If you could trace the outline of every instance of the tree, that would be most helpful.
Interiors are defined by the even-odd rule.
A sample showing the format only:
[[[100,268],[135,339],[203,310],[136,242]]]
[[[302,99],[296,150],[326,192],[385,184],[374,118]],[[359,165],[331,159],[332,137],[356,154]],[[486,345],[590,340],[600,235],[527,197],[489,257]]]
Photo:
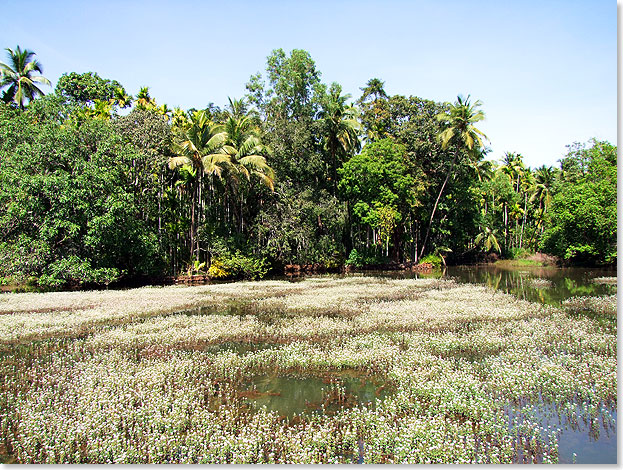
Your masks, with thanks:
[[[191,222],[189,235],[190,241],[190,259],[199,261],[199,248],[196,243],[197,239],[197,219],[198,203],[201,199],[201,180],[203,174],[214,175],[220,178],[223,172],[230,164],[231,159],[227,154],[220,151],[226,140],[227,135],[222,126],[216,124],[209,120],[207,113],[203,111],[197,111],[191,117],[191,125],[173,144],[173,151],[175,155],[169,159],[169,167],[173,169],[181,167],[193,177],[193,182],[191,194]]]
[[[252,118],[248,116],[242,116],[237,118],[231,114],[223,126],[224,131],[227,135],[225,144],[220,151],[229,157],[228,166],[232,171],[236,180],[240,174],[250,181],[251,176],[256,176],[269,188],[273,191],[274,187],[275,172],[267,165],[266,158],[264,155],[268,153],[268,148],[261,143],[257,130],[253,124]]]
[[[501,253],[501,249],[498,240],[497,230],[485,227],[482,232],[477,235],[475,242],[476,246],[483,245],[485,252],[495,251],[496,252]]]
[[[6,47],[9,59],[9,64],[0,62],[0,89],[6,86],[10,87],[3,94],[2,100],[7,103],[14,102],[22,109],[24,109],[25,103],[34,99],[38,96],[43,96],[44,92],[36,86],[37,83],[51,86],[50,80],[40,75],[34,75],[34,72],[43,73],[42,65],[34,58],[35,53],[26,49],[22,50],[18,45],[15,50]]]
[[[357,119],[358,115],[356,108],[347,105],[346,101],[350,98],[349,94],[341,95],[341,85],[334,82],[331,86],[328,94],[322,102],[322,108],[319,113],[320,124],[324,143],[324,149],[330,154],[330,164],[334,190],[337,190],[337,169],[347,157],[359,151],[361,146],[358,136],[360,125]]]
[[[152,98],[149,93],[149,87],[141,87],[137,95],[135,104],[137,108],[145,110],[155,108],[157,105],[155,99]]]
[[[91,72],[80,74],[75,72],[71,72],[60,77],[55,89],[56,94],[71,102],[88,105],[100,101],[112,102],[110,103],[124,108],[130,99],[122,85],[118,81],[101,78],[97,73]]]
[[[3,235],[0,245],[0,276],[9,276],[20,282],[32,276],[37,278],[41,286],[58,287],[71,283],[92,282],[106,285],[125,276],[133,277],[162,274],[163,265],[155,231],[140,215],[139,202],[135,197],[127,176],[133,162],[137,157],[135,148],[124,141],[110,122],[87,118],[79,127],[57,121],[59,97],[49,95],[35,101],[24,113],[16,113],[0,103],[0,230]]]
[[[384,89],[384,82],[377,78],[373,78],[367,81],[366,87],[360,88],[362,94],[358,101],[358,103],[362,110],[362,122],[368,142],[381,139],[387,136],[387,128],[390,123],[389,119],[388,104],[388,97]]]
[[[387,99],[388,97],[384,89],[384,82],[377,78],[372,78],[367,82],[365,87],[359,89],[363,92],[359,102],[365,102],[371,97],[373,97],[373,101],[376,101],[380,99]]]
[[[422,179],[412,175],[406,161],[406,146],[397,144],[388,138],[367,145],[361,153],[352,157],[338,171],[340,176],[339,189],[343,196],[349,201],[355,222],[363,226],[365,230],[365,241],[358,241],[370,246],[370,228],[372,232],[372,243],[376,244],[381,240],[388,248],[389,238],[393,238],[394,259],[398,260],[400,254],[399,239],[400,222],[406,220],[420,204],[420,198],[424,190]]]
[[[546,227],[541,240],[541,248],[545,251],[560,257],[570,262],[592,264],[612,264],[616,262],[617,254],[617,147],[605,142],[593,139],[587,144],[575,144],[571,146],[568,153],[561,161],[562,175],[556,185],[556,193],[552,198],[546,218]]]
[[[239,233],[244,230],[244,195],[240,188],[242,182],[240,176],[249,183],[253,182],[251,177],[258,178],[269,190],[274,191],[275,173],[267,163],[265,155],[269,153],[268,149],[260,140],[259,130],[255,124],[255,120],[253,114],[246,114],[243,109],[242,102],[238,101],[236,106],[233,106],[223,127],[227,137],[225,143],[219,152],[225,154],[229,159],[227,167],[231,177],[229,182],[232,193],[233,211],[237,216]]]
[[[453,170],[459,156],[463,152],[469,155],[475,156],[476,152],[483,147],[483,143],[482,139],[487,137],[481,131],[474,126],[474,123],[481,121],[485,118],[484,113],[478,109],[482,104],[479,100],[474,103],[470,103],[470,95],[465,100],[460,94],[454,104],[449,105],[448,112],[442,113],[438,115],[438,120],[445,123],[445,129],[439,134],[438,138],[444,150],[452,143],[456,143],[454,156],[451,162],[444,180],[441,186],[431,214],[429,223],[420,253],[420,257],[423,255],[426,245],[436,210],[444,190]]]

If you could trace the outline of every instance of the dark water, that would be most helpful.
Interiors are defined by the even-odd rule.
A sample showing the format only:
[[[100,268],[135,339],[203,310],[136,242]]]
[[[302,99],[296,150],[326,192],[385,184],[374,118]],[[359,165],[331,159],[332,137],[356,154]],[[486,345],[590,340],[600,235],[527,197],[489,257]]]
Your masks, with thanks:
[[[510,407],[505,411],[509,417],[509,427],[513,428],[511,422],[516,419],[520,422],[526,419],[538,422],[540,427],[544,429],[561,430],[558,440],[558,460],[560,464],[617,464],[617,414],[615,409],[607,408],[605,414],[593,420],[577,419],[573,421],[567,416],[558,413],[554,405],[541,404],[539,407],[530,409],[525,415],[522,411]],[[580,417],[584,414],[580,408],[576,407],[575,413]],[[521,455],[519,455],[517,464],[521,462]]]
[[[617,270],[525,266],[515,267],[489,265],[487,266],[450,266],[427,274],[398,272],[369,273],[369,275],[397,278],[439,278],[454,279],[458,282],[485,285],[516,296],[521,299],[556,306],[560,306],[564,300],[574,297],[587,296],[604,296],[617,294],[616,283],[594,282],[599,277],[617,278]],[[581,464],[617,464],[617,413],[615,408],[609,412],[611,418],[606,422],[601,418],[596,426],[583,423],[571,423],[550,410],[551,406],[541,402],[538,407],[549,412],[537,412],[534,417],[545,430],[549,426],[562,430],[559,436],[559,463],[564,464],[574,463]],[[616,323],[609,319],[607,325],[616,327]]]

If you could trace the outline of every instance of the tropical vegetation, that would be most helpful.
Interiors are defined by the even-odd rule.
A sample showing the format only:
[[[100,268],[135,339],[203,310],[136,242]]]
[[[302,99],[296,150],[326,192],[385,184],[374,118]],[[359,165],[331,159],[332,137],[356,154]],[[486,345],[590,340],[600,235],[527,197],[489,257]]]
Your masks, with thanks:
[[[39,85],[50,85],[32,51],[18,47],[7,50],[9,61],[0,64],[0,162],[0,277],[3,283],[27,283],[50,288],[156,278],[211,271],[222,277],[252,277],[293,264],[311,264],[330,268],[419,262],[430,255],[451,263],[479,261],[497,256],[511,258],[526,252],[545,251],[568,263],[613,265],[616,261],[616,146],[595,139],[583,144],[573,143],[558,167],[527,168],[521,154],[509,151],[499,163],[487,159],[487,137],[477,128],[485,117],[484,104],[468,96],[444,103],[413,96],[388,95],[380,78],[369,79],[355,100],[337,83],[325,84],[309,52],[275,50],[268,56],[266,71],[249,77],[246,95],[221,107],[211,104],[203,109],[172,109],[156,100],[145,85],[132,97],[119,82],[94,73],[65,73],[47,96]]]

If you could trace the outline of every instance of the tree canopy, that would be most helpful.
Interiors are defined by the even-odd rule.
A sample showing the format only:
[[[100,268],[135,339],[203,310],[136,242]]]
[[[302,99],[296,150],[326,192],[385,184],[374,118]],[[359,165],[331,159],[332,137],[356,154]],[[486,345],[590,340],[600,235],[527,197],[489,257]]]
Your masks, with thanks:
[[[337,268],[347,262],[372,265],[420,261],[426,254],[445,253],[449,262],[470,262],[494,253],[502,257],[540,249],[570,263],[613,264],[616,260],[616,146],[598,140],[572,145],[558,168],[528,168],[521,154],[509,150],[498,163],[487,159],[486,138],[477,126],[484,118],[484,104],[469,97],[443,103],[415,96],[387,95],[382,79],[369,79],[355,100],[337,83],[326,84],[308,51],[275,49],[267,58],[265,71],[250,76],[245,97],[231,98],[221,107],[211,103],[203,109],[172,109],[156,100],[145,85],[132,97],[117,80],[101,78],[96,72],[63,74],[53,93],[45,96],[36,84],[49,84],[32,52],[18,47],[9,51],[9,63],[0,65],[4,101],[0,105],[0,230],[0,282],[23,282],[32,278],[41,286],[57,287],[83,283],[107,284],[121,280],[209,271],[216,277],[257,277],[295,263]]]

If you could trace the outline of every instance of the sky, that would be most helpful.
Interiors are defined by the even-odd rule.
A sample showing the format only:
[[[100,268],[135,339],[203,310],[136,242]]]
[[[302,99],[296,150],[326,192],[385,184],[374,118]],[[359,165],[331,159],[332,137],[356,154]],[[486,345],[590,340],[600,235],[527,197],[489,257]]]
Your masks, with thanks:
[[[356,99],[370,77],[384,80],[386,93],[453,102],[459,94],[480,100],[487,119],[477,125],[488,137],[489,159],[500,160],[507,151],[520,153],[529,167],[558,166],[569,144],[588,141],[591,137],[617,144],[617,5],[611,0],[524,0],[520,1],[450,0],[347,0],[287,1],[283,0],[175,1],[70,1],[10,0],[3,0],[0,19],[0,49],[19,45],[35,52],[53,86],[63,73],[93,71],[102,77],[119,81],[130,94],[136,94],[141,86],[149,86],[151,96],[170,107],[202,108],[211,103],[224,107],[228,97],[241,98],[251,74],[265,71],[267,56],[275,49],[304,49],[310,53],[324,83],[337,82]]]

